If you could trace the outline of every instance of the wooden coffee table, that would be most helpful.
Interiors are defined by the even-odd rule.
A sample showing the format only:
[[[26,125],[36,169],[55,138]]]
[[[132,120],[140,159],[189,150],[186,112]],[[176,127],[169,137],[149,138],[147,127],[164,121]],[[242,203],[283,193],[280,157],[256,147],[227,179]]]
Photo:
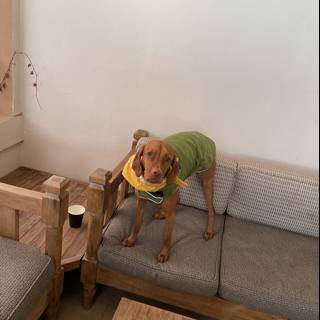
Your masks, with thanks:
[[[167,311],[154,307],[125,298],[122,298],[119,304],[115,314],[112,320],[138,320],[136,319],[143,320],[193,320],[191,318],[174,313]]]
[[[63,233],[62,258],[62,263],[65,271],[68,271],[80,268],[81,260],[85,252],[86,245],[88,218],[86,214],[85,214],[81,228],[78,229],[70,228],[68,219],[64,222]],[[41,251],[45,251],[45,227],[40,218],[27,212],[19,212],[19,236],[21,242],[38,247]],[[50,178],[53,174],[24,167],[21,167],[0,179],[1,182],[32,190],[41,191],[43,182]],[[78,204],[82,205],[86,208],[86,193],[88,185],[89,184],[72,180],[71,180],[68,188],[69,194],[69,205]]]

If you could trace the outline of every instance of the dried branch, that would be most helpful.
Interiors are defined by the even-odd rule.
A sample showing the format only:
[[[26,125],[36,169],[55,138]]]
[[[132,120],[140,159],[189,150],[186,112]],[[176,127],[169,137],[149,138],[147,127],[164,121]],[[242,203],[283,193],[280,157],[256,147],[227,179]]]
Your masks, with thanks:
[[[27,61],[28,62],[27,66],[30,70],[31,68],[30,75],[34,77],[34,81],[33,86],[35,89],[35,97],[38,105],[41,110],[42,108],[38,96],[38,73],[37,73],[34,65],[29,55],[24,52],[20,52],[16,51],[17,52],[14,52],[8,65],[7,69],[4,74],[2,78],[0,78],[0,94],[4,92],[8,85],[8,80],[11,76],[12,68],[15,64],[15,60],[16,56],[20,55],[24,57]]]

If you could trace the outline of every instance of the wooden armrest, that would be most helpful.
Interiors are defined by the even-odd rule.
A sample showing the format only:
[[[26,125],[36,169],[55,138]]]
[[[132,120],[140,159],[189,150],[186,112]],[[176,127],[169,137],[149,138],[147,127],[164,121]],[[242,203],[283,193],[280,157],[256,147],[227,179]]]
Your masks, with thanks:
[[[36,215],[41,216],[42,212],[41,210],[42,206],[42,193],[6,184],[0,182],[0,235],[14,240],[19,240],[19,210],[27,211]]]
[[[122,160],[114,169],[112,172],[112,176],[109,182],[110,184],[111,193],[112,192],[114,192],[119,186],[123,180],[122,171],[124,166],[132,155],[133,155],[133,151],[130,151]]]
[[[18,187],[11,185],[0,183],[0,204],[5,207],[17,210],[30,212],[37,215],[41,216],[41,209],[42,197],[43,193]],[[0,220],[1,222],[1,215]]]

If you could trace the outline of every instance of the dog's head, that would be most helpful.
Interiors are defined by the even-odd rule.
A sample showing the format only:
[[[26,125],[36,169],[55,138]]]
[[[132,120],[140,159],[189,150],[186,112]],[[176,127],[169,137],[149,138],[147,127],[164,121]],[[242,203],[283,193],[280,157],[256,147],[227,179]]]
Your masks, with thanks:
[[[139,149],[135,157],[132,167],[138,177],[142,176],[147,182],[152,183],[160,183],[166,178],[168,183],[172,183],[175,179],[179,172],[179,164],[176,156],[174,151],[169,144],[162,141],[154,140],[147,143]]]

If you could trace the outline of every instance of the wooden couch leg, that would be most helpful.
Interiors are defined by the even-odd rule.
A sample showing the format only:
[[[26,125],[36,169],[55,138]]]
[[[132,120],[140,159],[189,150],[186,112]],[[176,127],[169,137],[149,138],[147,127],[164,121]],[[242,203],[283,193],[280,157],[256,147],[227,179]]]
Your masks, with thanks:
[[[52,320],[56,319],[57,315],[58,307],[58,302],[53,303],[52,301],[48,306],[45,312],[45,316],[47,320]]]
[[[97,266],[97,262],[95,261],[91,261],[84,257],[82,261],[81,272],[81,281],[83,285],[83,291],[82,304],[83,308],[88,309],[92,307],[94,300],[96,292],[97,287],[96,280]]]
[[[96,292],[97,285],[95,284],[83,283],[83,292],[82,305],[84,309],[89,309],[92,307],[94,300],[94,299]]]
[[[63,290],[64,276],[64,272],[62,267],[59,274],[54,277],[53,286],[52,284],[52,289],[49,295],[49,303],[47,308],[45,312],[46,319],[48,320],[52,320],[56,319],[59,304],[61,295]]]

